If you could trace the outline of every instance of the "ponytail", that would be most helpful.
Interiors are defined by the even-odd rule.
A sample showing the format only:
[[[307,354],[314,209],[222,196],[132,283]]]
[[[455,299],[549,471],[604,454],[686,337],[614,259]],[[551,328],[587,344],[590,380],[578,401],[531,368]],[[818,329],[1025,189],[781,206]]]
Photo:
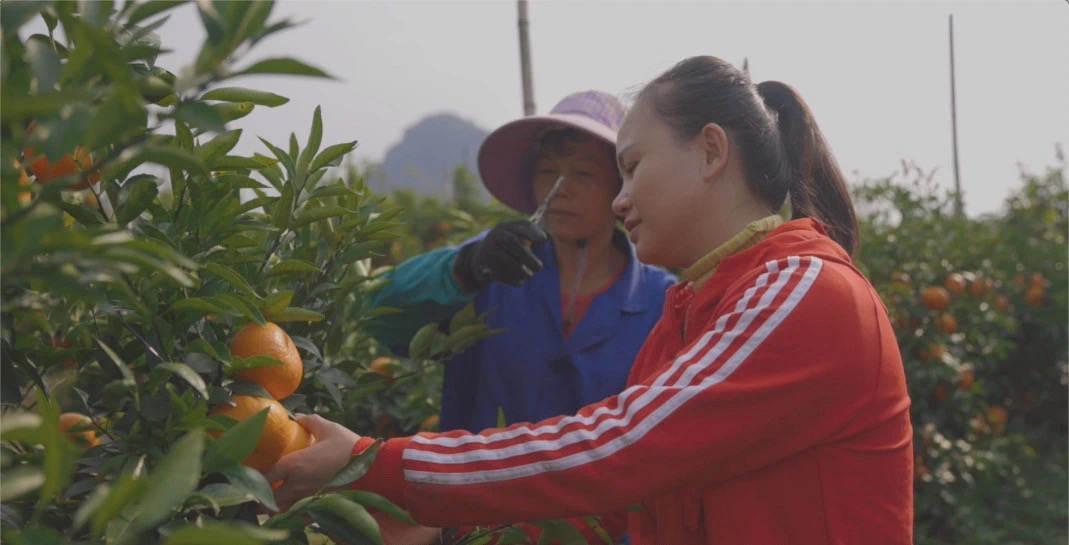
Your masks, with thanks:
[[[853,256],[859,245],[859,231],[856,216],[845,180],[830,150],[807,105],[792,87],[777,81],[766,81],[756,87],[778,128],[783,157],[790,172],[788,191],[794,218],[810,217],[825,223],[831,237]]]

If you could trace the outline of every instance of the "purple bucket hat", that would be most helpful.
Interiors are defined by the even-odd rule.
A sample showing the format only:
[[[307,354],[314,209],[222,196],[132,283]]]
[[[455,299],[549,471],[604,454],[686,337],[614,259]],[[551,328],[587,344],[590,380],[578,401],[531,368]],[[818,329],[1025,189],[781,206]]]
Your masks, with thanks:
[[[487,136],[478,151],[478,166],[480,175],[485,186],[494,197],[513,209],[526,214],[532,213],[537,207],[531,188],[532,173],[537,141],[549,130],[561,128],[573,128],[578,129],[615,146],[617,134],[625,113],[624,105],[614,96],[603,92],[590,90],[571,94],[563,99],[546,115],[529,116],[508,123],[500,127]]]

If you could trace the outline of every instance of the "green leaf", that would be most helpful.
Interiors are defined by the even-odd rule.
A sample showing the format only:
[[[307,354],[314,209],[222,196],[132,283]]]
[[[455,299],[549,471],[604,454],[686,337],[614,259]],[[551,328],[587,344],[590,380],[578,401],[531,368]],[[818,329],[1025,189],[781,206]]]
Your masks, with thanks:
[[[79,223],[86,226],[97,226],[103,223],[101,219],[97,213],[83,205],[71,203],[66,201],[60,201],[58,204],[61,209],[72,216]]]
[[[208,262],[204,267],[205,271],[223,280],[238,290],[251,296],[259,298],[253,287],[249,284],[247,280],[236,271],[231,268],[216,262]]]
[[[262,504],[273,511],[278,511],[278,509],[271,486],[262,473],[254,469],[241,465],[232,465],[220,471],[229,481],[233,485],[243,490],[254,497]]]
[[[341,470],[337,472],[327,484],[325,488],[334,488],[347,486],[364,476],[373,462],[381,446],[381,441],[376,441],[376,443],[357,456],[353,456],[349,462]]]
[[[142,179],[132,180],[121,187],[119,200],[120,204],[116,212],[116,223],[123,225],[138,217],[156,199],[158,192],[158,187],[154,179]]]
[[[305,148],[301,154],[298,161],[298,166],[303,169],[306,170],[317,153],[321,144],[323,127],[321,111],[321,108],[318,104],[315,110],[308,140]]]
[[[206,176],[209,172],[198,157],[186,151],[175,147],[153,146],[146,146],[127,163],[132,163],[131,168],[145,162],[150,162],[173,168],[184,170],[192,173]]]
[[[497,408],[497,413],[496,424],[498,428],[506,428],[508,425],[507,418],[504,412],[503,407],[499,405]]]
[[[124,381],[132,384],[135,382],[134,375],[122,358],[109,346],[99,339],[95,339],[97,343],[113,362],[119,370],[123,377]]]
[[[268,276],[274,276],[296,274],[307,274],[319,272],[319,268],[310,262],[294,259],[287,259],[280,262],[271,267]]]
[[[289,307],[279,312],[269,314],[265,317],[271,321],[279,323],[292,322],[318,322],[324,320],[325,316],[318,312],[306,309],[293,307]]]
[[[450,335],[455,334],[465,327],[472,325],[476,325],[478,321],[475,310],[474,303],[470,303],[455,314],[450,321],[449,327]]]
[[[286,309],[292,300],[294,293],[292,290],[282,290],[265,298],[264,302],[261,306],[261,309],[267,318]]]
[[[353,150],[357,145],[357,141],[353,141],[347,143],[337,144],[324,149],[312,162],[309,168],[309,172],[314,172],[326,166],[332,166],[345,155]]]
[[[269,409],[265,408],[252,417],[238,423],[225,432],[208,445],[204,460],[205,473],[217,471],[239,463],[252,453],[255,449],[262,433]]]
[[[385,513],[397,519],[412,525],[418,524],[409,513],[394,504],[384,497],[374,493],[360,490],[346,490],[338,493],[348,499],[356,502],[368,508]]]
[[[38,414],[22,411],[12,411],[0,414],[0,435],[7,439],[14,433],[23,430],[37,430],[42,423],[42,419]]]
[[[176,118],[186,123],[190,126],[206,131],[219,131],[224,129],[226,121],[221,113],[213,106],[200,102],[184,102],[178,106],[176,113]]]
[[[246,319],[261,325],[266,322],[258,307],[260,301],[256,299],[251,302],[244,299],[228,293],[222,293],[214,296],[215,300],[239,310]]]
[[[297,228],[331,217],[347,216],[356,214],[356,212],[337,205],[325,205],[316,207],[304,207],[297,215],[293,222],[292,227]]]
[[[137,510],[131,522],[133,536],[144,530],[152,528],[169,517],[172,511],[184,503],[189,495],[195,490],[201,475],[201,461],[204,450],[204,430],[194,429],[181,438],[160,462],[147,479],[144,492],[137,504]]]
[[[186,364],[178,362],[166,362],[159,365],[158,367],[169,371],[182,378],[194,388],[203,398],[208,399],[208,395],[206,385],[202,377],[195,371]]]
[[[261,74],[280,74],[299,75],[335,79],[319,68],[314,67],[292,58],[270,58],[258,62],[243,70],[234,73],[229,77],[235,77],[244,75]]]
[[[296,166],[294,162],[294,158],[290,156],[284,151],[262,137],[259,139],[286,168],[287,172],[291,177],[295,175],[296,171]],[[281,175],[278,178],[279,183],[275,186],[281,191]]]
[[[241,128],[220,133],[208,142],[198,147],[197,152],[198,156],[207,161],[216,158],[225,154],[236,146],[242,133]],[[250,168],[258,168],[258,166]]]
[[[123,473],[112,486],[110,491],[99,507],[91,516],[90,528],[93,535],[100,536],[109,523],[128,505],[140,497],[144,489],[145,479],[138,476],[138,470]]]
[[[209,161],[209,166],[213,171],[232,170],[242,170],[246,169],[251,170],[260,168],[264,165],[258,159],[254,158],[230,155],[218,157]],[[265,187],[258,183],[255,185],[246,185],[242,187],[259,188]]]
[[[280,229],[288,229],[292,217],[292,211],[294,200],[294,186],[290,184],[284,187],[272,213],[272,224]]]
[[[0,501],[7,502],[18,498],[41,487],[45,482],[45,476],[40,468],[32,466],[20,466],[18,467],[5,469],[0,475]]]
[[[126,27],[129,28],[141,21],[170,9],[174,8],[186,3],[186,0],[152,0],[137,5],[126,19]]]
[[[228,103],[211,105],[211,107],[221,118],[225,122],[233,121],[244,117],[250,114],[254,109],[255,105],[251,102],[243,102],[239,103]]]
[[[102,507],[105,501],[110,494],[111,486],[107,484],[99,484],[81,503],[75,513],[73,519],[73,529],[77,530],[81,528],[89,522],[90,518],[98,509]]]
[[[436,338],[441,336],[437,323],[431,323],[420,328],[412,338],[409,345],[409,356],[414,359],[427,359],[432,355],[431,350]]]
[[[174,303],[169,310],[174,311],[197,311],[209,314],[217,314],[239,316],[242,314],[239,310],[230,308],[222,305],[212,299],[199,297],[182,299]]]
[[[214,506],[223,507],[227,507],[255,501],[254,497],[243,490],[229,483],[212,483],[205,486],[190,496],[190,504],[201,498],[208,500]]]
[[[234,522],[207,522],[200,526],[187,526],[174,531],[167,538],[163,545],[257,545],[284,540],[288,537],[289,532],[285,530],[275,530],[247,524]]]
[[[509,526],[500,532],[497,537],[496,545],[525,545],[529,543],[529,538],[526,533],[514,526]]]
[[[261,91],[239,87],[224,87],[209,91],[200,98],[203,100],[215,100],[229,102],[249,102],[258,105],[270,107],[276,107],[287,103],[290,99],[270,92]]]
[[[384,545],[378,523],[363,506],[336,494],[329,494],[308,505],[306,511],[318,522],[322,525],[325,520],[330,528],[328,532],[340,531],[338,537],[347,542],[369,542],[376,545]]]

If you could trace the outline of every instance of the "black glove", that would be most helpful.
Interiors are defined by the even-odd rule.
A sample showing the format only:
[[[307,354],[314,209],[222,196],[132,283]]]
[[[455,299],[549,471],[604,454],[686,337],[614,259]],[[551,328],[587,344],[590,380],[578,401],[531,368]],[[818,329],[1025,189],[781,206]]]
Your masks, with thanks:
[[[481,241],[464,246],[459,252],[454,262],[453,271],[463,290],[470,292],[478,291],[492,282],[500,282],[518,287],[542,268],[543,264],[531,250],[531,244],[543,242],[549,238],[541,228],[526,220],[518,220],[501,223],[491,229]]]

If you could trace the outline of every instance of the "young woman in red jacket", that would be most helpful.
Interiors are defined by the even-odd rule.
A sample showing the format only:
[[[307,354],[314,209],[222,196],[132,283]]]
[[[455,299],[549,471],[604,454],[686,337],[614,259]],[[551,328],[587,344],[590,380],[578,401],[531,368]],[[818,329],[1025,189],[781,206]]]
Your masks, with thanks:
[[[354,486],[383,494],[431,526],[484,525],[630,510],[628,528],[632,544],[907,544],[912,542],[912,436],[903,366],[894,333],[877,293],[850,260],[858,244],[857,222],[844,179],[805,103],[792,88],[780,82],[751,83],[746,73],[715,57],[693,57],[678,64],[643,88],[618,134],[618,164],[625,182],[614,203],[643,262],[685,269],[681,283],[669,291],[662,317],[639,353],[624,392],[582,409],[575,415],[479,432],[428,433],[385,442],[369,472]],[[374,442],[313,415],[302,420],[319,438],[318,444],[282,459],[268,478],[285,481],[276,498],[285,505],[317,489],[355,454]],[[787,204],[792,220],[784,222],[776,212]]]

